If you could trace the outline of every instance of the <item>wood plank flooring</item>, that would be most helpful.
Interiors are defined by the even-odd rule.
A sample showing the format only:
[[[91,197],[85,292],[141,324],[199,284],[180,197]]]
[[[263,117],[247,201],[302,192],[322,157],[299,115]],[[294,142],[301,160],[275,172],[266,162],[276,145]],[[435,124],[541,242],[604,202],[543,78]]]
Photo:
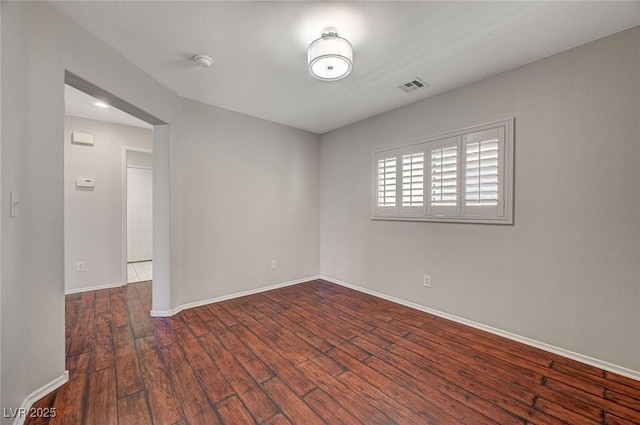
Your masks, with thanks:
[[[66,296],[67,367],[70,371],[70,382],[36,403],[35,407],[56,407],[56,418],[29,420],[27,424],[136,424],[175,425],[198,424],[303,424],[422,424],[621,425],[640,424],[640,382],[383,300],[319,280],[187,310],[171,318],[150,318],[151,282],[131,284],[126,287]]]

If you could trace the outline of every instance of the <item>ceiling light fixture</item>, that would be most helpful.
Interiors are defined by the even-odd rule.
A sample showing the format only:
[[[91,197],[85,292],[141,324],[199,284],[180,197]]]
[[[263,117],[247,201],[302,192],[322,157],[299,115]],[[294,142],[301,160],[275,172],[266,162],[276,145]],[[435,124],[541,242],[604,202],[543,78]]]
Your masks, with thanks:
[[[346,39],[339,37],[335,28],[330,27],[324,29],[321,37],[311,43],[308,49],[308,65],[310,74],[319,80],[328,81],[334,81],[342,79],[349,75],[352,69],[353,61],[353,49],[350,43]]]
[[[213,62],[212,58],[206,55],[200,54],[196,55],[193,58],[197,64],[202,67],[209,67],[211,66]]]
[[[99,101],[97,102],[95,102],[94,105],[101,108],[108,108],[109,106],[109,105],[103,102]]]

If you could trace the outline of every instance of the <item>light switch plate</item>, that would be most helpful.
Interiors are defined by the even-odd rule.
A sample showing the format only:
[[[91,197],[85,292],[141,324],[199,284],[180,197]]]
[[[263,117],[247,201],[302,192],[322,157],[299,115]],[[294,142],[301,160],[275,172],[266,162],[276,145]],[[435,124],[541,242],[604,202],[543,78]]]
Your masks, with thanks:
[[[17,217],[18,213],[18,207],[19,203],[17,197],[17,193],[12,191],[11,193],[10,191],[10,218],[14,218]]]

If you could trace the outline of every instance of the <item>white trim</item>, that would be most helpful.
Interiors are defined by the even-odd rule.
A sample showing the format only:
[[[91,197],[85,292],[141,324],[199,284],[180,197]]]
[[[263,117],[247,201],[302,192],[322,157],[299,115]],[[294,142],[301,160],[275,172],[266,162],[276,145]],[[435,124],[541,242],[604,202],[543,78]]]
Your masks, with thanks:
[[[483,218],[475,219],[477,218],[445,217],[428,216],[428,218],[423,217],[399,216],[391,216],[371,215],[371,220],[380,221],[401,221],[424,222],[439,222],[471,224],[503,224],[507,225],[514,224],[506,222],[504,218],[493,219],[489,218]]]
[[[183,304],[171,310],[163,311],[151,310],[151,317],[170,317],[177,314],[183,310],[232,299],[264,292],[288,286],[294,285],[319,279],[322,277],[318,276],[311,276],[304,278],[295,280],[259,288],[235,293],[189,303]]]
[[[99,285],[79,288],[69,289],[65,289],[65,295],[73,294],[78,293],[90,291],[100,290],[112,288],[117,287],[126,286],[126,283],[119,282],[115,282],[115,283]]]
[[[438,134],[433,136],[416,138],[404,141],[404,142],[387,146],[379,147],[373,150],[373,153],[382,152],[389,150],[401,149],[407,147],[424,143],[428,143],[457,136],[469,132],[476,131],[480,131],[485,129],[492,128],[503,123],[512,121],[515,122],[515,117],[510,117],[482,124],[469,126],[459,129]]]
[[[370,289],[362,287],[325,276],[321,276],[320,279],[361,292],[418,310],[484,331],[518,342],[549,352],[565,357],[608,371],[633,379],[640,381],[640,371],[637,371],[559,347],[506,331],[487,325],[463,318],[401,299],[386,295]]]
[[[171,310],[151,310],[150,312],[150,316],[153,317],[163,318],[164,317],[170,317],[174,315],[175,313]]]
[[[65,384],[69,379],[69,371],[65,370],[63,374],[30,394],[24,399],[18,412],[28,412],[34,403],[48,394]],[[17,415],[14,421],[14,425],[23,425],[27,416]]]

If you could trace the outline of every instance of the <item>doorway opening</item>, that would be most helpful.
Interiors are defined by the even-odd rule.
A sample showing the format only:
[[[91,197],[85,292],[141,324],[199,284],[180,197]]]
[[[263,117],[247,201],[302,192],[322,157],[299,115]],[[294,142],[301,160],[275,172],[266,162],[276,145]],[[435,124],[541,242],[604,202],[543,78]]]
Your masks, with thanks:
[[[127,168],[147,171],[132,171],[130,179],[149,189],[134,202],[146,206],[145,218],[132,218],[142,222],[143,226],[134,226],[136,235],[144,235],[147,241],[139,257],[132,257],[133,262],[152,261],[152,271],[138,267],[136,274],[148,292],[143,308],[153,316],[171,315],[170,302],[169,175],[169,149],[170,127],[167,123],[71,72],[65,71],[65,162],[65,293],[77,298],[84,292],[107,289],[94,295],[119,293],[119,286],[128,285],[127,273],[128,251],[136,252],[136,240],[128,241],[127,208]],[[69,91],[85,97],[94,112],[101,116],[88,116],[69,110]],[[70,172],[67,166],[75,159],[67,157],[67,148],[75,155],[87,157],[76,162],[77,168]],[[110,114],[119,114],[127,117],[128,122],[119,122],[100,118]],[[68,208],[67,195],[79,202],[79,208]],[[74,238],[85,240],[80,248],[73,247]],[[131,167],[127,167],[127,152],[130,160]],[[159,150],[151,156],[152,147]],[[77,126],[72,130],[67,121]]]
[[[126,240],[126,250],[127,284],[153,280],[153,227],[152,223],[153,211],[153,160],[151,151],[128,147],[124,147],[124,159],[126,170],[125,182],[126,187],[125,191],[126,229],[124,236]]]
[[[65,233],[65,290],[67,294],[106,289],[126,285],[128,281],[122,271],[125,264],[121,261],[126,254],[135,256],[134,261],[150,261],[152,257],[152,218],[151,174],[152,126],[113,107],[104,102],[66,84],[65,88],[64,199]],[[122,150],[127,150],[126,174],[121,173]],[[127,218],[122,217],[121,208],[128,209]],[[121,189],[122,184],[126,186],[125,194]]]

